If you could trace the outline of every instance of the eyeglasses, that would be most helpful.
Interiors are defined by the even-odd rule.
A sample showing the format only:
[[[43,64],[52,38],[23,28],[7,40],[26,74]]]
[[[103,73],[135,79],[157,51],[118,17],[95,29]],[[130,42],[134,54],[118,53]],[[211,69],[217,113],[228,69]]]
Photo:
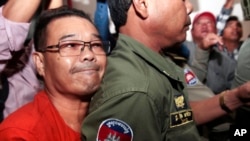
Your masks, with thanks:
[[[84,49],[85,46],[88,46],[89,50],[93,52],[94,54],[99,55],[108,55],[110,52],[110,43],[109,41],[93,40],[95,41],[86,42],[79,40],[61,40],[63,41],[58,41],[60,42],[56,45],[47,46],[45,51],[50,51],[52,52],[56,50],[51,50],[49,49],[58,48],[58,50],[57,50],[62,57],[73,56],[79,56]]]

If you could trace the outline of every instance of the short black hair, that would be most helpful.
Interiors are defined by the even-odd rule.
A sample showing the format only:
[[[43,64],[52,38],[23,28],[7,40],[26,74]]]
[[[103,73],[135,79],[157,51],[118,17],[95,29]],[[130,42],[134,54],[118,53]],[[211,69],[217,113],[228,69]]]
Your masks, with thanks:
[[[238,26],[241,27],[242,27],[242,25],[237,16],[230,16],[226,21],[225,28],[229,22],[232,21],[237,21],[238,22]]]
[[[226,20],[226,24],[231,21],[239,21],[239,20],[237,16],[231,16]]]
[[[1,0],[0,2],[0,6],[4,5],[5,3],[6,5],[7,0]]]
[[[234,15],[231,16],[227,19],[223,30],[222,31],[221,35],[225,34],[224,33],[224,31],[227,26],[229,22],[233,21],[237,21],[238,22],[238,26],[241,27],[242,27],[242,25],[237,16],[232,16]]]
[[[127,20],[127,14],[128,10],[132,3],[132,0],[108,0],[108,4],[110,12],[111,18],[113,21],[115,25],[116,29],[116,31],[119,31],[119,28],[125,24]]]
[[[42,12],[40,16],[38,18],[35,25],[34,38],[33,36],[34,42],[35,50],[41,52],[45,50],[46,40],[47,42],[46,35],[46,29],[48,25],[48,24],[57,19],[64,17],[75,16],[83,18],[87,20],[93,24],[94,27],[94,25],[89,15],[84,12],[84,11],[73,8],[71,8],[67,6],[62,6],[54,9],[50,9]]]

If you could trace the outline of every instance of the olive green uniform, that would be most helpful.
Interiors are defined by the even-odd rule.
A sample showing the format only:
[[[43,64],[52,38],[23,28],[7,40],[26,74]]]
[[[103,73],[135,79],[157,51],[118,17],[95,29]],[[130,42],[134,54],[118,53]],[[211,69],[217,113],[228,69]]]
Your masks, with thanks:
[[[131,139],[135,141],[195,141],[200,140],[193,118],[193,114],[188,103],[186,92],[183,91],[185,84],[184,79],[183,70],[174,64],[173,62],[148,48],[127,36],[120,34],[116,46],[108,58],[108,64],[101,88],[94,96],[91,102],[89,114],[84,120],[82,128],[82,133],[84,136],[84,140],[91,141],[98,140],[102,127],[101,123],[106,120],[111,119],[117,119],[127,124],[132,130]],[[113,140],[120,138],[120,141],[125,141],[115,134],[117,133],[110,132],[109,137],[107,136],[107,140],[113,136]]]
[[[234,88],[239,86],[250,80],[250,74],[249,76],[250,68],[250,61],[249,57],[250,53],[250,38],[249,38],[247,39],[246,39],[240,48],[239,54],[237,67],[235,72],[235,76],[232,86],[232,88]]]
[[[183,68],[186,82],[188,87],[184,87],[188,94],[189,100],[190,101],[197,101],[206,99],[210,98],[214,96],[214,93],[207,86],[200,82],[194,71],[193,72],[194,67],[188,65],[187,62],[186,58],[182,57],[181,54],[169,52],[166,52],[167,55],[170,56],[173,61],[174,62],[179,66]],[[221,141],[228,140],[229,136],[229,130],[230,126],[233,121],[233,120],[230,115],[226,115],[219,118],[213,120],[205,124],[198,126],[200,130],[200,135],[204,137],[205,140],[210,140],[217,141],[215,140]],[[205,53],[206,55],[206,51],[201,50],[203,49],[196,48],[197,53],[193,59],[193,63],[204,62],[200,64],[194,69],[203,71],[202,70],[201,68],[203,68],[208,57],[206,59]],[[207,56],[209,55],[208,53]]]
[[[164,53],[174,61],[176,65],[180,66],[183,70],[184,75],[185,77],[185,81],[187,85],[185,88],[185,91],[186,89],[188,95],[189,101],[198,101],[213,97],[214,95],[210,88],[209,88],[201,82],[200,81],[196,74],[193,70],[194,70],[194,67],[188,65],[187,61],[189,61],[178,52],[172,53],[174,52],[168,51]],[[195,60],[192,62],[196,62],[196,58],[192,59]],[[201,56],[199,59],[204,60]]]
[[[235,77],[233,82],[232,87],[233,88],[237,87],[247,82],[248,81],[250,81],[250,74],[249,76],[250,68],[250,61],[249,57],[250,53],[250,38],[249,38],[245,40],[240,49],[238,58],[237,67],[235,73]],[[250,120],[249,122],[250,116],[250,106],[243,106],[239,108],[238,108],[236,112],[236,116],[235,123],[236,125],[243,128],[246,127],[250,128]]]

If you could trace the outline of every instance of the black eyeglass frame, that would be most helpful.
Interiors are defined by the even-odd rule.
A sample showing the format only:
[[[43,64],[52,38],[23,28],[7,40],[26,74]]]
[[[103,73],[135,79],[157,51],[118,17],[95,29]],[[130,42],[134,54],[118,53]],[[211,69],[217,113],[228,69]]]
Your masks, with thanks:
[[[57,43],[59,44],[47,46],[42,52],[47,52],[47,51],[51,52],[55,51],[60,53],[59,54],[63,57],[72,56],[79,56],[84,49],[87,45],[90,50],[91,51],[96,55],[109,55],[111,51],[111,45],[110,41],[94,40],[87,42],[80,40],[61,40]],[[78,55],[69,55],[63,56],[60,51],[62,47],[60,47],[60,44],[66,42],[71,42],[69,41],[73,42],[82,43],[81,45],[82,45],[81,49]],[[97,42],[100,41],[102,44],[103,45],[102,48],[104,52],[104,54],[99,54],[93,51],[93,45],[90,43]],[[51,50],[49,49],[54,49],[52,48],[56,48],[59,50]]]

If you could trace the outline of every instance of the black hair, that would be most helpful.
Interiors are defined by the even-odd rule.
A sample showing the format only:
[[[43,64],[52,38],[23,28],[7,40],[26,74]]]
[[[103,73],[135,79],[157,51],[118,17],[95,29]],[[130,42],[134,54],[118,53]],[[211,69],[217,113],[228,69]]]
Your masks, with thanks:
[[[4,5],[7,1],[8,0],[1,0],[0,2],[0,6]]]
[[[41,52],[45,50],[46,41],[46,29],[48,25],[48,24],[57,19],[64,17],[75,16],[83,18],[87,20],[93,24],[94,25],[91,19],[90,20],[90,16],[83,11],[73,8],[71,8],[67,6],[61,6],[61,7],[53,9],[50,9],[42,12],[40,16],[38,18],[36,22],[34,34],[34,44],[36,51],[40,51]]]
[[[237,16],[231,16],[226,20],[226,24],[231,21],[239,21],[239,20]]]
[[[115,25],[117,33],[119,30],[119,28],[125,24],[127,20],[127,13],[129,8],[132,3],[132,0],[108,0],[108,3],[111,17]]]
[[[227,26],[229,22],[233,21],[237,21],[238,22],[238,26],[241,27],[242,27],[242,25],[239,20],[237,16],[230,16],[226,21],[225,26],[222,32],[222,36],[224,34],[224,30]]]

